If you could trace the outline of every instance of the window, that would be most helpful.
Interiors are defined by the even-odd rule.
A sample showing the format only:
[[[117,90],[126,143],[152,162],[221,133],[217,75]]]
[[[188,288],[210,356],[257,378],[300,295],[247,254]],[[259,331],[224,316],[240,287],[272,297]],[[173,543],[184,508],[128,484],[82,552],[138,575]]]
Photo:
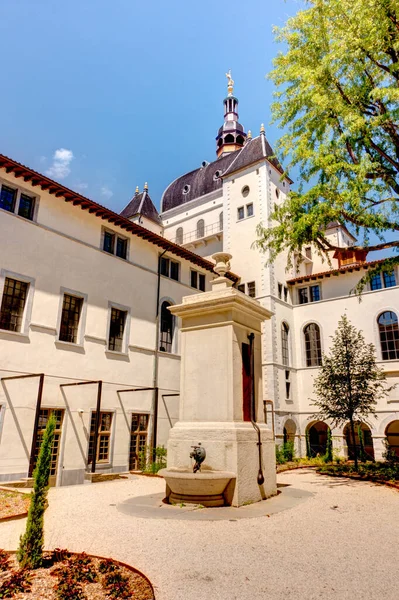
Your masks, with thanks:
[[[35,204],[35,200],[34,198],[21,193],[20,198],[18,210],[18,215],[25,218],[29,220],[33,220],[34,208]]]
[[[205,275],[197,272],[198,271],[191,270],[191,287],[192,287],[201,291],[205,291]]]
[[[200,219],[197,223],[196,234],[197,238],[201,238],[204,237],[205,233],[205,224],[203,219]]]
[[[16,332],[21,332],[24,312],[29,285],[29,283],[6,277],[5,280],[3,293],[0,312],[0,328],[6,330]]]
[[[305,254],[306,258],[311,260],[312,258],[312,249],[310,246],[305,248]]]
[[[0,207],[10,212],[14,212],[17,194],[17,190],[9,187],[3,184],[1,188],[0,199]]]
[[[241,191],[242,195],[244,198],[248,196],[250,192],[250,190],[249,185],[248,187],[247,185],[243,187]]]
[[[76,344],[78,339],[78,335],[79,325],[83,302],[83,298],[73,296],[69,294],[65,293],[63,298],[63,302],[59,338],[60,341],[68,342]]]
[[[284,366],[289,366],[289,328],[287,324],[283,322],[282,324],[281,331],[282,356],[282,362]]]
[[[103,234],[103,250],[108,253],[113,254],[123,259],[127,259],[127,252],[128,242],[127,238],[122,237],[117,235],[117,234],[107,230],[105,230]]]
[[[182,227],[178,227],[176,231],[176,243],[179,244],[183,244],[183,229]]]
[[[373,275],[370,281],[370,290],[378,290],[383,288],[387,288],[396,286],[396,279],[394,271],[386,272],[380,273]]]
[[[291,371],[287,370],[285,372],[285,384],[286,396],[286,400],[290,400],[291,398],[291,387],[290,376],[290,372]]]
[[[172,346],[174,331],[174,316],[167,308],[172,305],[168,301],[164,301],[161,306],[160,327],[160,335],[159,350],[165,352],[172,352]]]
[[[378,316],[378,323],[380,339],[382,358],[384,360],[395,360],[399,359],[399,332],[397,315],[391,311],[387,311]]]
[[[288,302],[288,289],[285,285],[284,287],[284,301],[287,302]]]
[[[245,284],[241,284],[237,286],[237,288],[240,292],[245,293]]]
[[[298,290],[299,304],[304,304],[309,302],[313,302],[320,301],[321,297],[320,290],[320,285],[314,285],[309,287],[299,288]]]
[[[219,215],[219,231],[223,231],[223,213],[222,211]]]
[[[132,414],[131,429],[131,439],[129,461],[129,470],[135,470],[140,468],[139,459],[141,453],[146,451],[149,419],[149,414],[134,414]]]
[[[127,311],[119,309],[115,307],[111,307],[111,314],[109,331],[108,344],[108,350],[118,352],[123,352],[123,344],[125,327],[127,315]]]
[[[254,212],[253,207],[253,203],[249,203],[251,204],[246,205],[247,215],[247,217],[249,217],[253,216]]]
[[[320,328],[316,323],[311,323],[305,327],[304,332],[305,343],[306,363],[306,367],[311,367],[320,366],[322,358],[321,350]]]
[[[239,207],[237,210],[237,216],[238,220],[240,220],[244,219],[245,216],[244,211],[244,207]]]
[[[278,298],[281,299],[282,297],[282,287],[283,287],[281,283],[278,283]]]
[[[249,297],[255,298],[256,294],[255,282],[249,282],[247,285],[247,292]]]
[[[51,485],[55,483],[55,477],[57,473],[57,468],[61,437],[64,414],[64,409],[41,408],[39,414],[39,418],[36,432],[33,465],[32,473],[36,465],[43,437],[48,421],[51,415],[54,415],[56,419],[56,426],[54,432],[54,436],[51,453],[50,472],[50,477],[54,479],[50,480]]]
[[[127,239],[125,238],[117,237],[116,250],[116,256],[120,257],[121,258],[126,259],[127,255]]]
[[[110,459],[109,457],[110,453],[110,442],[112,419],[112,412],[100,412],[97,434],[97,443],[95,451],[96,463],[108,463]],[[94,442],[96,426],[96,420],[97,412],[93,412],[91,417],[90,435],[88,457],[88,462],[89,464],[93,461],[94,447]]]
[[[179,281],[180,269],[180,263],[165,257],[161,257],[160,262],[160,274],[166,277],[168,277],[176,281]]]

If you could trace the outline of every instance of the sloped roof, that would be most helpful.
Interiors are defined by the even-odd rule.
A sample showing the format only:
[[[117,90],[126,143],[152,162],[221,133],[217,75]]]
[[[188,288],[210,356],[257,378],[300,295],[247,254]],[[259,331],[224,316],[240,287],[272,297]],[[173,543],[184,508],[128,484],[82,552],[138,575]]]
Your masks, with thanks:
[[[35,171],[23,165],[4,155],[0,154],[0,168],[4,168],[7,173],[13,173],[17,179],[22,177],[24,182],[29,182],[33,187],[38,186],[43,190],[45,190],[51,195],[55,195],[55,202],[61,198],[66,202],[69,202],[78,209],[87,210],[96,217],[115,225],[134,235],[148,241],[153,244],[175,255],[183,258],[213,273],[214,264],[200,256],[168,240],[162,236],[158,235],[103,206],[97,203]],[[237,281],[240,277],[229,271],[225,276],[233,281]]]
[[[224,176],[230,175],[239,170],[257,162],[265,159],[277,169],[282,175],[284,171],[280,163],[274,156],[274,152],[264,134],[259,135],[261,136],[247,140],[243,148],[225,155],[212,162],[205,165],[178,178],[169,185],[164,192],[161,201],[161,212],[163,212],[187,203],[196,198],[200,197],[216,190],[222,187],[222,180]]]
[[[156,223],[162,226],[162,222],[156,209],[154,204],[151,199],[147,190],[144,190],[143,192],[135,194],[127,206],[121,211],[120,215],[128,219],[132,217],[137,215],[141,215],[146,217]]]
[[[287,284],[293,285],[295,284],[327,277],[333,276],[337,276],[342,273],[356,271],[360,271],[361,268],[366,270],[381,263],[387,259],[378,259],[378,260],[366,262],[358,262],[345,265],[335,269],[330,269],[330,270],[312,274],[299,276],[298,277],[287,280]]]

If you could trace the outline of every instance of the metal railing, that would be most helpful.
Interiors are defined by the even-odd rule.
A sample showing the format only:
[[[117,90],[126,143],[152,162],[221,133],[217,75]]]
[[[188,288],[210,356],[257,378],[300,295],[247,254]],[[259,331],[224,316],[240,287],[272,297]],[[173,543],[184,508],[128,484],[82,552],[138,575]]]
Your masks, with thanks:
[[[197,240],[202,239],[214,234],[219,233],[223,231],[223,224],[219,221],[214,223],[207,225],[203,227],[199,227],[192,231],[186,233],[181,236],[176,236],[172,241],[175,243],[180,245],[192,242]]]

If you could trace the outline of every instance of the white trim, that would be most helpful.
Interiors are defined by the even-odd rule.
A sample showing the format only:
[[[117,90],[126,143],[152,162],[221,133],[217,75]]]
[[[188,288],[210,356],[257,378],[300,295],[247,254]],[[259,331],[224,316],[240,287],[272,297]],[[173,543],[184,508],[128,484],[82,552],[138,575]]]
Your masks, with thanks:
[[[0,270],[0,307],[1,305],[3,296],[5,281],[6,277],[30,284],[28,285],[27,296],[24,308],[21,329],[19,332],[14,332],[4,329],[0,329],[2,333],[22,335],[29,337],[29,328],[31,320],[31,316],[33,303],[33,298],[35,286],[35,279],[31,277],[3,269]]]

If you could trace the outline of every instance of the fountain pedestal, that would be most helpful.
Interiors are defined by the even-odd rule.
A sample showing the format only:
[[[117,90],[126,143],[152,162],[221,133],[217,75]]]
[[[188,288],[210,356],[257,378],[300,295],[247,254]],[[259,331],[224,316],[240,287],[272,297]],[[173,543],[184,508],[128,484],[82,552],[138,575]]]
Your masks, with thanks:
[[[272,315],[255,300],[238,291],[224,275],[228,267],[229,255],[219,253],[213,257],[217,263],[215,269],[219,276],[214,280],[211,292],[185,297],[181,305],[170,307],[171,312],[181,319],[181,395],[179,420],[171,430],[168,443],[168,467],[162,474],[168,482],[168,473],[174,473],[172,488],[176,483],[180,470],[182,482],[181,490],[188,490],[191,484],[185,474],[191,475],[192,465],[189,456],[192,447],[200,442],[206,450],[206,458],[195,481],[200,486],[202,476],[205,483],[208,474],[223,481],[229,473],[230,477],[222,492],[225,503],[237,506],[261,500],[276,494],[275,448],[272,430],[265,423],[258,423],[256,429],[251,421],[263,420],[263,396],[261,354],[261,323]],[[258,484],[259,470],[263,473],[264,483]],[[174,493],[168,484],[167,495]]]

